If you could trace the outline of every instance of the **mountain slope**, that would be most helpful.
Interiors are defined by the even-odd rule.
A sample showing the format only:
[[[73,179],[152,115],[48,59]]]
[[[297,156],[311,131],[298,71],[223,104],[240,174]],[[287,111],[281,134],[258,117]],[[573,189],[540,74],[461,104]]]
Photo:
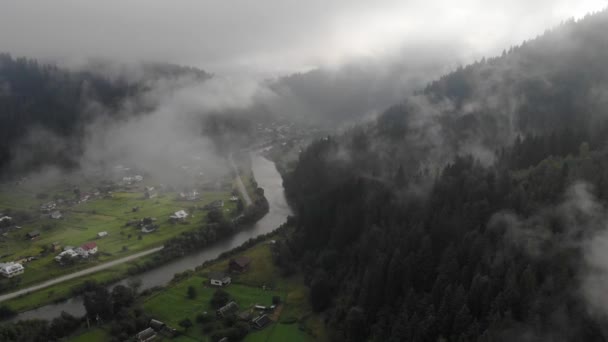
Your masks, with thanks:
[[[608,82],[608,71],[603,65],[608,52],[608,12],[601,12],[578,22],[570,22],[501,56],[480,62],[446,75],[419,93],[385,112],[376,122],[352,130],[340,136],[322,139],[301,153],[296,169],[286,176],[285,187],[297,213],[297,229],[291,240],[277,247],[286,273],[296,265],[304,270],[314,309],[326,312],[327,322],[334,332],[333,340],[362,341],[539,341],[604,341],[608,338],[602,294],[608,284],[600,280],[608,274],[608,267],[601,251],[607,226],[605,202],[608,198],[608,164],[605,150],[607,121],[604,90]]]

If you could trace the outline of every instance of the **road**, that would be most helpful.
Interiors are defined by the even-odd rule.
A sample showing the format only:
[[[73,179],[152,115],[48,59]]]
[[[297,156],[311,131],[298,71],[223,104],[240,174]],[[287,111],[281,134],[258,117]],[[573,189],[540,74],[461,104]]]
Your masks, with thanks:
[[[159,251],[164,248],[161,246],[141,252],[133,254],[123,258],[115,260],[99,265],[79,271],[46,281],[40,284],[36,285],[14,292],[2,295],[0,295],[0,302],[4,301],[35,291],[57,284],[76,278],[93,273],[139,258]]]
[[[229,154],[229,159],[231,166],[236,174],[236,177],[237,187],[239,191],[242,195],[245,202],[246,206],[250,206],[252,204],[252,200],[247,192],[237,167],[236,166],[232,157],[232,154]]]

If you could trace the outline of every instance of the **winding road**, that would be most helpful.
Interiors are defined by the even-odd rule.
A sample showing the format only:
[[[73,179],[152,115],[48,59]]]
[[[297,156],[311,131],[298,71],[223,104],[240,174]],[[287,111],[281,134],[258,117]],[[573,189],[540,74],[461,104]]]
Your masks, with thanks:
[[[236,183],[239,191],[242,195],[245,202],[246,206],[250,206],[252,204],[252,200],[247,192],[243,182],[242,181],[239,171],[235,164],[231,153],[229,156],[229,160],[230,164],[234,171],[236,175]]]
[[[163,249],[163,245],[152,249],[137,253],[99,265],[52,279],[36,285],[14,292],[2,295],[0,295],[0,302],[7,300],[35,291],[60,283],[76,278],[93,273],[145,256],[151,254],[155,253]]]

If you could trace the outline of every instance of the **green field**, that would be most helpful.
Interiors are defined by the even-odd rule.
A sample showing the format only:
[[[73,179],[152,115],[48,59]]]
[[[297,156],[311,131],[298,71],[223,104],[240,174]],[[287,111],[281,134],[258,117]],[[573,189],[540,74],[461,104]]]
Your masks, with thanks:
[[[111,198],[93,198],[88,201],[70,206],[66,205],[57,205],[63,215],[62,219],[54,220],[39,212],[39,206],[54,197],[70,198],[73,185],[57,185],[52,188],[38,189],[35,193],[23,186],[13,184],[0,186],[0,212],[12,215],[21,229],[12,229],[0,237],[0,262],[15,261],[31,256],[39,258],[25,264],[25,273],[9,283],[7,279],[0,279],[0,286],[7,292],[33,285],[40,282],[138,252],[162,245],[165,241],[184,232],[197,228],[206,222],[206,211],[200,209],[205,205],[218,199],[224,201],[224,213],[228,216],[235,215],[236,203],[228,201],[232,194],[231,179],[226,179],[222,190],[202,192],[199,200],[193,201],[178,201],[176,192],[163,193],[152,199],[145,199],[143,195],[144,184],[126,189],[113,191]],[[44,249],[48,249],[54,242],[62,246],[78,246],[90,241],[96,241],[99,251],[95,257],[80,261],[69,267],[60,265],[53,259],[60,251],[52,251],[45,254],[40,254]],[[139,228],[125,226],[128,221],[146,217],[155,217],[159,226],[157,231],[147,234],[141,233]],[[188,210],[191,214],[186,223],[171,224],[167,216],[180,209]],[[25,238],[25,233],[38,230],[42,235],[32,242]],[[108,231],[108,236],[97,239],[97,232]],[[48,197],[42,200],[36,197],[42,192]],[[29,305],[15,305],[21,308],[29,308]],[[137,213],[131,210],[138,206]]]
[[[106,332],[106,331],[100,328],[94,328],[84,332],[71,338],[70,341],[75,342],[104,342],[110,340],[110,336]]]
[[[299,277],[281,278],[272,261],[269,244],[261,243],[241,253],[253,259],[249,270],[241,275],[232,276],[233,283],[224,289],[239,306],[241,311],[251,310],[252,306],[257,304],[267,306],[272,303],[272,297],[276,295],[282,298],[283,304],[275,318],[276,322],[260,331],[254,330],[247,336],[246,341],[308,341],[325,340],[326,336],[322,323],[318,317],[312,314],[307,297],[307,289]],[[197,315],[206,312],[211,315],[215,314],[209,303],[216,288],[209,286],[206,276],[210,271],[227,270],[228,259],[224,259],[214,263],[197,272],[192,276],[168,287],[163,290],[143,299],[143,308],[148,315],[162,321],[175,328],[179,328],[178,323],[183,319],[188,318],[194,323]],[[196,323],[186,333],[175,340],[184,341],[206,341],[210,338],[203,332],[200,324]],[[196,289],[197,296],[194,300],[187,297],[187,290],[190,285]],[[272,290],[263,290],[262,285],[270,286]],[[304,326],[310,334],[301,330],[299,326]]]

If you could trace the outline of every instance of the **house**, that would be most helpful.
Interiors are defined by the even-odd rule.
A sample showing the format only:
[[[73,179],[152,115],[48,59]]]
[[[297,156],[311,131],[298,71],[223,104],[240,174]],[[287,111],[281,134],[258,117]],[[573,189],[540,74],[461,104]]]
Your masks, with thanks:
[[[36,231],[31,231],[33,232],[29,232],[26,234],[26,238],[31,239],[29,240],[34,240],[40,237],[40,232]]]
[[[153,328],[148,327],[148,328],[138,333],[135,337],[136,341],[141,342],[145,342],[154,340],[156,337],[156,333]]]
[[[7,278],[11,278],[13,277],[24,273],[24,267],[19,263],[9,262],[7,263],[0,263],[0,274]]]
[[[224,318],[233,314],[236,314],[239,310],[239,308],[235,301],[231,301],[216,311],[217,316],[221,318]]]
[[[56,210],[57,211],[53,211],[50,215],[50,218],[55,219],[61,219],[62,217],[62,216],[61,212]]]
[[[65,250],[55,257],[56,262],[57,262],[61,263],[64,256],[66,256],[66,255],[72,258],[78,257],[80,255],[73,249],[67,249]]]
[[[226,274],[222,272],[211,272],[209,275],[209,280],[211,285],[218,286],[225,286],[230,284],[231,282],[231,277]]]
[[[100,238],[102,238],[108,235],[108,232],[107,231],[104,231],[97,233],[97,237]]]
[[[241,273],[246,271],[249,267],[251,263],[251,258],[245,256],[241,256],[230,260],[229,265],[229,270],[233,272],[236,272]]]
[[[252,326],[257,329],[262,329],[272,322],[270,318],[266,315],[264,314],[252,320]]]
[[[89,242],[84,244],[80,247],[82,248],[90,254],[95,254],[98,250],[97,244],[94,242]]]
[[[188,213],[184,210],[179,210],[172,215],[170,216],[170,220],[173,221],[181,221],[185,220],[188,216]]]
[[[161,321],[155,319],[151,319],[149,323],[149,327],[153,329],[157,332],[159,332],[161,331],[167,327],[166,324]]]

